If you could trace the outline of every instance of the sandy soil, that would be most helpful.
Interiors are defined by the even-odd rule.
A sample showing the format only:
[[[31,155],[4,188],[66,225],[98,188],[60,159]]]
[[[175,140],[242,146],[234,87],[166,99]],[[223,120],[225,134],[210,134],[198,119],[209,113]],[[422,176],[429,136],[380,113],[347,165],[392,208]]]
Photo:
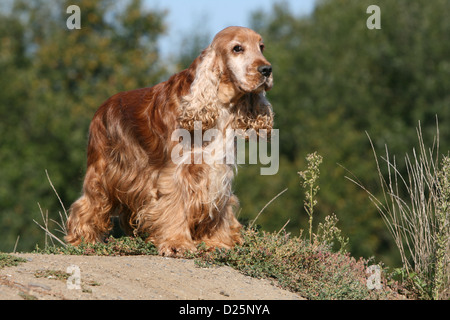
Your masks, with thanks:
[[[182,299],[195,300],[265,300],[269,299],[278,300],[302,299],[300,296],[273,286],[269,281],[248,277],[229,267],[200,268],[195,266],[193,260],[167,258],[156,256],[123,256],[119,257],[99,256],[77,256],[26,254],[15,254],[29,260],[16,266],[0,269],[0,300],[11,299],[60,299],[106,300],[125,299],[178,300]],[[69,279],[57,277],[73,265],[77,266]],[[77,267],[82,284],[76,289]]]

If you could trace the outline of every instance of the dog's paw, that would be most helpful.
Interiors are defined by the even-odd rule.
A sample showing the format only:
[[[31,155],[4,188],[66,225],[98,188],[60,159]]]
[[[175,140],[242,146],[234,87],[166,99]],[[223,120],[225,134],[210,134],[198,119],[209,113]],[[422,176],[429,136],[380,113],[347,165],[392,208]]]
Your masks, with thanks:
[[[192,252],[196,251],[196,248],[194,244],[192,244],[184,242],[172,241],[167,241],[169,242],[162,243],[158,248],[158,252],[161,256],[170,257],[183,257],[188,251]]]

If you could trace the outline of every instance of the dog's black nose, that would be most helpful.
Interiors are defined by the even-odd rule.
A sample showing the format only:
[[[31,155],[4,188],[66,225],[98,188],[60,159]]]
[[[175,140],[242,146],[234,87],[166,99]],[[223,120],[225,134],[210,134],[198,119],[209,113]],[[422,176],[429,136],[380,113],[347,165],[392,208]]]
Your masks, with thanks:
[[[272,71],[272,66],[270,65],[261,65],[263,66],[259,66],[257,70],[263,75],[266,77],[269,77],[271,75]]]

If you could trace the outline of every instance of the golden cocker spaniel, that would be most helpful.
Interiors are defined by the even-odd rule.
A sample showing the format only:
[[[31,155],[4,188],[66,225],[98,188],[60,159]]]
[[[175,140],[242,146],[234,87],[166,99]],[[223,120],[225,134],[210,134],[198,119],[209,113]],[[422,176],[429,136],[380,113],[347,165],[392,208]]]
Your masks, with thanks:
[[[112,228],[111,216],[119,216],[121,226],[129,234],[148,233],[147,239],[156,245],[160,254],[170,256],[181,254],[186,250],[195,250],[197,243],[204,242],[208,246],[229,248],[241,242],[240,225],[233,213],[238,206],[238,200],[232,191],[232,182],[235,172],[235,164],[217,160],[211,163],[174,162],[171,158],[172,152],[182,139],[172,139],[172,133],[177,130],[184,130],[192,134],[196,130],[214,129],[225,134],[227,129],[258,130],[266,129],[270,134],[273,124],[273,110],[264,93],[273,86],[272,67],[263,55],[264,44],[260,35],[250,29],[242,27],[228,27],[217,34],[210,45],[199,55],[187,69],[152,87],[118,93],[107,100],[96,112],[90,126],[87,154],[87,169],[83,186],[83,194],[71,207],[67,227],[68,233],[65,239],[69,244],[78,245],[82,240],[92,243],[101,241]],[[222,139],[217,139],[192,148],[203,148]]]

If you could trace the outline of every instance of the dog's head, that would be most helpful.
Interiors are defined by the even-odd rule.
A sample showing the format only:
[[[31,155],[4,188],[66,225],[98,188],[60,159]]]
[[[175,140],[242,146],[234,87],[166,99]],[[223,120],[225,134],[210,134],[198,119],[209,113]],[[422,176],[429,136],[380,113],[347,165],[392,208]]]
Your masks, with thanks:
[[[240,93],[254,93],[271,90],[273,84],[272,67],[263,54],[264,48],[264,44],[261,36],[253,30],[242,27],[228,27],[217,34],[214,38],[211,44],[211,48],[215,51],[219,63],[222,81],[234,86],[235,90]]]
[[[203,130],[215,127],[224,108],[229,111],[230,119],[226,120],[234,129],[271,129],[273,124],[273,113],[270,104],[265,97],[265,92],[271,89],[273,84],[272,66],[263,55],[264,45],[261,36],[253,30],[242,27],[228,27],[217,34],[211,43],[192,64],[189,70],[195,72],[195,76],[190,88],[189,94],[182,98],[179,121],[181,126],[189,131],[193,130],[195,121],[201,121]]]

